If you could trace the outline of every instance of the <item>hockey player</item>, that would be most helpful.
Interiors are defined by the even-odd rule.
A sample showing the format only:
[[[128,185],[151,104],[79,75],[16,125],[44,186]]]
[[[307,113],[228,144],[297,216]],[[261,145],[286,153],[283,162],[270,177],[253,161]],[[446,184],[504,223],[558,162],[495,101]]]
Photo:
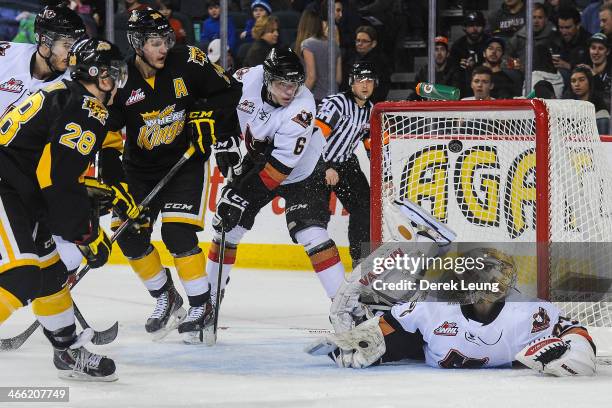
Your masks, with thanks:
[[[375,89],[377,78],[374,65],[369,62],[356,62],[351,68],[349,75],[350,90],[329,96],[323,99],[316,116],[316,126],[321,130],[327,141],[323,154],[326,169],[325,178],[329,187],[328,196],[334,191],[339,200],[349,213],[348,233],[350,252],[354,267],[360,262],[362,255],[362,245],[369,241],[370,222],[370,189],[368,181],[361,168],[355,152],[360,142],[369,143],[370,114],[373,104],[370,99]]]
[[[425,361],[427,365],[439,368],[472,368],[511,367],[514,360],[532,369],[557,376],[593,375],[595,371],[595,346],[587,330],[576,322],[563,317],[556,306],[543,300],[515,297],[510,292],[515,289],[517,273],[513,258],[494,248],[476,248],[464,253],[461,257],[475,259],[474,266],[455,276],[466,284],[460,287],[463,302],[451,302],[429,297],[423,292],[417,293],[410,302],[396,300],[396,304],[381,316],[377,316],[347,331],[347,324],[360,308],[358,299],[365,280],[354,276],[340,289],[332,307],[331,319],[337,332],[318,341],[307,347],[307,352],[314,355],[329,354],[340,367],[364,368],[376,364],[409,358]],[[470,285],[487,283],[484,288]]]
[[[103,144],[121,146],[121,140],[112,142],[104,139],[114,136],[106,132],[108,114],[107,107],[117,89],[125,83],[127,71],[117,47],[105,41],[90,39],[75,44],[69,58],[72,81],[60,81],[33,94],[0,119],[0,250],[0,324],[16,309],[32,302],[32,309],[54,349],[54,363],[63,379],[112,381],[117,378],[113,360],[90,352],[83,346],[94,336],[90,328],[77,336],[71,297],[66,281],[68,271],[59,258],[51,233],[77,244],[92,268],[100,267],[106,262],[111,250],[111,244],[91,206],[82,176]],[[136,215],[139,209],[121,184],[109,178],[107,182],[113,186],[115,204],[124,212]]]
[[[69,77],[66,72],[68,65],[68,52],[76,40],[85,35],[85,27],[80,17],[73,11],[67,7],[59,5],[45,7],[35,18],[35,24],[36,44],[29,44],[6,42],[0,42],[0,115],[21,103],[31,94],[44,87]],[[83,258],[80,252],[74,244],[65,241],[60,237],[54,237],[58,252],[62,260],[71,272],[78,268]]]
[[[330,217],[324,182],[324,167],[320,157],[325,141],[320,132],[314,129],[315,102],[312,94],[304,85],[305,76],[302,64],[292,51],[273,49],[261,66],[239,70],[235,75],[243,84],[242,97],[237,109],[242,133],[248,154],[243,161],[239,175],[223,189],[212,225],[217,231],[210,249],[207,269],[215,295],[218,275],[220,230],[226,231],[226,246],[223,267],[222,287],[226,282],[234,262],[237,247],[244,234],[253,227],[255,218],[259,211],[275,197],[280,196],[285,199],[285,215],[290,236],[294,242],[303,245],[328,296],[333,297],[344,278],[344,269],[334,242],[329,236],[326,229]]]
[[[210,62],[204,52],[194,46],[174,48],[174,33],[167,20],[157,10],[133,10],[128,21],[128,40],[135,53],[128,60],[129,79],[126,87],[118,92],[112,114],[115,129],[126,128],[126,142],[123,162],[130,191],[139,203],[182,156],[191,142],[200,152],[188,160],[173,178],[150,203],[146,214],[150,220],[138,233],[128,231],[117,240],[130,265],[157,303],[144,328],[158,340],[177,327],[186,342],[198,341],[200,328],[210,319],[212,311],[205,268],[205,257],[198,245],[197,232],[203,229],[208,187],[208,160],[213,142],[218,138],[216,154],[219,163],[239,163],[227,151],[229,137],[238,138],[237,120],[235,109],[240,96],[240,84],[234,80],[219,66]],[[183,300],[175,288],[169,270],[162,266],[159,253],[151,243],[152,226],[161,212],[161,233],[164,244],[171,254],[190,305],[188,316],[182,307]],[[203,99],[208,109],[202,110]],[[186,126],[186,120],[194,124]]]

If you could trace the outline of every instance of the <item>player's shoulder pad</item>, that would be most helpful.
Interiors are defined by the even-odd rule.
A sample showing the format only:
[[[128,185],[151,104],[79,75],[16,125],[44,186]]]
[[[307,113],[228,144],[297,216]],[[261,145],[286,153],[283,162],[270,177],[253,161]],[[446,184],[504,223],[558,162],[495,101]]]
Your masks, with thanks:
[[[0,41],[0,58],[4,57],[13,59],[14,58],[25,58],[26,54],[30,56],[36,52],[36,45],[34,44],[19,43],[4,41]]]
[[[285,110],[285,120],[290,124],[296,124],[305,129],[312,128],[314,125],[314,117],[316,113],[316,106],[311,92],[304,86],[300,93],[298,95]]]
[[[242,83],[244,78],[248,73],[253,71],[253,67],[244,67],[237,69],[233,75],[233,76],[237,81]]]

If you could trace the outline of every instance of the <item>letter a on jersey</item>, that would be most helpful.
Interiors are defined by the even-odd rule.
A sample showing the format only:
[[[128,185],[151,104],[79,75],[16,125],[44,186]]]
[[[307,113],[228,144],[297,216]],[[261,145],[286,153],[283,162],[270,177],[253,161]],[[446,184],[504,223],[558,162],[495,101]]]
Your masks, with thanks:
[[[181,78],[177,78],[173,80],[174,85],[175,95],[177,99],[188,95],[188,92],[185,84],[183,79]]]

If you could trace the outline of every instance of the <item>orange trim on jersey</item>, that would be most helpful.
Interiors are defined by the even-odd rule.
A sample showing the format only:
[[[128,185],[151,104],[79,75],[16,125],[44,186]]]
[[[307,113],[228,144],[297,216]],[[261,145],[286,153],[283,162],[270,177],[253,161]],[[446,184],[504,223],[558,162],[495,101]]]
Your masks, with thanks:
[[[322,121],[318,119],[316,119],[315,122],[315,126],[319,127],[325,138],[328,139],[331,134],[332,130],[330,126]]]
[[[315,272],[320,272],[327,269],[332,266],[336,264],[341,262],[337,247],[333,246],[322,251],[309,256]]]
[[[223,265],[233,265],[235,262],[237,252],[237,248],[230,248],[226,247],[224,255],[224,260]],[[208,254],[208,259],[214,262],[219,263],[219,243],[213,242],[210,246]]]
[[[386,336],[391,334],[395,332],[395,329],[383,318],[385,317],[380,317],[379,324],[379,326],[383,334],[383,336]]]
[[[371,139],[369,138],[365,139],[363,141],[364,148],[368,151],[372,150],[371,149]]]
[[[270,190],[277,188],[288,176],[282,173],[271,165],[270,163],[266,163],[264,169],[261,170],[259,174],[260,177],[265,186]]]

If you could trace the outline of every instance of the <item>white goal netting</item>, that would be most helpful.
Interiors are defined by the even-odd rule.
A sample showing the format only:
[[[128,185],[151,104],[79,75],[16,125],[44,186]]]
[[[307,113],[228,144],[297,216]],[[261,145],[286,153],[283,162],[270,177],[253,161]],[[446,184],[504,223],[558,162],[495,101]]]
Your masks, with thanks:
[[[381,202],[402,197],[416,202],[453,229],[461,242],[523,243],[516,258],[519,271],[519,282],[522,288],[557,302],[568,315],[590,326],[612,327],[612,309],[607,307],[612,298],[612,169],[596,128],[594,107],[590,103],[578,101],[513,100],[507,101],[417,102],[379,104],[372,115],[372,190],[373,240],[384,241]]]

